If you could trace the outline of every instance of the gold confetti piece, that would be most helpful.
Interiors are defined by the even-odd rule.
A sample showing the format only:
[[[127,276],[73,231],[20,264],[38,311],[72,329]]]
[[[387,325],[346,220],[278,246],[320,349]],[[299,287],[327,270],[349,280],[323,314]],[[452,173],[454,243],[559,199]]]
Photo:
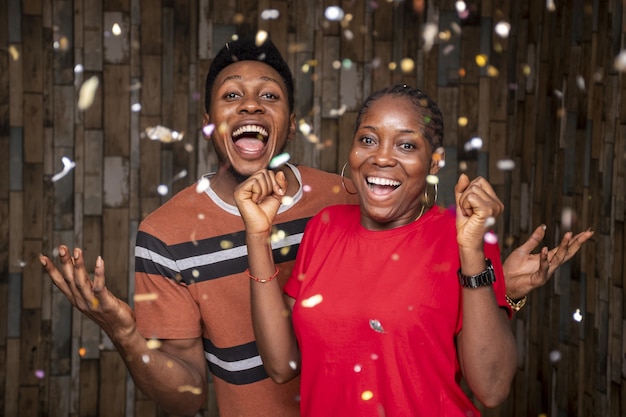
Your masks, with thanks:
[[[200,395],[202,393],[202,389],[200,388],[189,385],[183,385],[179,387],[178,388],[178,392],[189,392],[196,395]]]
[[[229,249],[233,247],[234,245],[232,241],[225,240],[221,240],[223,241],[220,241],[220,247],[223,249]]]
[[[134,301],[136,302],[153,301],[157,299],[158,299],[158,294],[154,293],[147,293],[143,294],[135,294],[134,297]]]
[[[20,56],[20,53],[18,49],[13,45],[12,44],[9,48],[9,52],[11,56],[11,58],[15,61],[19,60]]]
[[[97,76],[92,76],[82,84],[79,95],[78,105],[78,109],[83,111],[89,108],[93,103],[99,84],[99,80]]]
[[[290,251],[290,246],[285,246],[287,247],[282,247],[280,250],[281,255],[284,256],[288,255]]]
[[[531,67],[527,64],[526,64],[524,65],[523,66],[522,71],[525,76],[530,76],[532,72],[532,71]]]
[[[457,122],[460,127],[464,127],[467,126],[468,122],[468,118],[466,117],[459,117]]]
[[[413,59],[409,58],[403,58],[400,65],[401,69],[404,73],[408,73],[414,70],[415,66]]]
[[[323,301],[323,297],[320,293],[310,297],[306,299],[302,300],[301,305],[306,308],[310,308],[314,307]]]
[[[368,390],[365,390],[361,395],[361,399],[365,401],[368,401],[372,399],[373,397],[374,396],[372,391]]]
[[[88,350],[84,347],[80,347],[78,351],[79,356],[84,357],[86,355],[87,351]]]
[[[480,54],[476,56],[475,60],[477,64],[480,67],[484,67],[486,64],[487,66],[488,59],[487,55],[483,54]]]
[[[392,71],[393,71],[397,68],[397,64],[395,62],[391,62],[388,64],[388,68]]]
[[[160,340],[156,339],[148,339],[146,343],[147,347],[152,350],[157,349],[162,345],[162,342]]]
[[[487,68],[487,75],[491,77],[497,77],[499,74],[499,72],[497,68],[491,65],[488,65]]]
[[[267,39],[268,37],[268,32],[263,30],[259,30],[256,35],[255,40],[256,45],[259,46],[263,45]]]

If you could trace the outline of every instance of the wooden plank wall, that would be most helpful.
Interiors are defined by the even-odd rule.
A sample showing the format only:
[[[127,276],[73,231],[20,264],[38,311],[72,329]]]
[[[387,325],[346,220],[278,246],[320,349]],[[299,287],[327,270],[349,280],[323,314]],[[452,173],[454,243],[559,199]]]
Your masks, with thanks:
[[[504,253],[524,240],[541,222],[548,225],[545,243],[553,247],[566,231],[596,230],[594,238],[548,285],[532,294],[529,304],[513,321],[520,350],[519,369],[509,401],[486,416],[626,416],[626,321],[624,309],[626,152],[626,76],[613,65],[619,53],[626,49],[626,6],[622,0],[467,0],[469,15],[460,19],[453,0],[346,0],[339,2],[327,0],[6,0],[0,7],[0,318],[0,416],[162,416],[155,405],[135,390],[118,354],[95,325],[74,312],[37,265],[37,253],[53,254],[58,242],[84,247],[89,266],[100,253],[107,260],[108,287],[125,301],[133,298],[133,237],[142,218],[200,175],[215,168],[216,158],[199,132],[203,110],[204,78],[214,52],[231,37],[267,30],[286,56],[295,74],[298,120],[312,125],[312,136],[301,135],[289,146],[293,161],[337,172],[346,159],[354,118],[360,102],[373,90],[396,82],[419,86],[438,101],[445,115],[447,165],[441,174],[440,204],[451,204],[453,183],[461,171],[488,176],[508,208],[497,226]],[[147,139],[143,130],[158,124],[184,133],[183,141],[164,143]],[[92,105],[83,111],[78,107],[80,86],[93,76],[100,82]],[[348,17],[341,23],[324,19],[325,6],[340,4]],[[474,135],[483,139],[483,148],[467,151],[464,145]],[[65,176],[53,182],[54,175],[63,171],[63,156],[76,164]],[[498,21],[511,24],[507,38],[493,31]],[[280,12],[278,20],[263,20],[260,13],[269,8]],[[202,416],[216,416],[214,397],[210,397]],[[499,170],[501,160],[514,161],[514,170]],[[414,65],[403,71],[402,60],[409,58]],[[157,192],[160,184],[168,187],[165,194]],[[422,36],[435,27],[435,37]],[[488,64],[479,67],[477,55]]]

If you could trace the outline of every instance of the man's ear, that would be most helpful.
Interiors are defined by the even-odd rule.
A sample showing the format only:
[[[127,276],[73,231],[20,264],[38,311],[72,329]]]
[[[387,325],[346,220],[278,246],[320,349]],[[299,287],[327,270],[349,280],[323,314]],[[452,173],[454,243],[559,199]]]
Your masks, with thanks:
[[[204,128],[210,124],[210,118],[209,114],[205,112],[203,115],[202,128],[202,130],[203,136],[205,140],[209,140],[211,139],[210,134],[208,137],[205,133],[205,129]]]
[[[443,166],[442,162],[445,161],[445,151],[442,146],[433,152],[431,156],[430,174],[434,175],[438,173],[441,167],[442,166]]]
[[[291,112],[289,126],[288,141],[295,139],[296,131],[296,114]]]

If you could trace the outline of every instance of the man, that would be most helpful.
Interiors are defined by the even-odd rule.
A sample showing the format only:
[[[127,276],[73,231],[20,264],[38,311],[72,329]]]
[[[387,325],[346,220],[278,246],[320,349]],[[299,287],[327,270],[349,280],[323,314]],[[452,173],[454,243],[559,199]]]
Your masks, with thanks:
[[[207,364],[214,378],[215,390],[221,416],[298,416],[298,381],[276,386],[266,375],[255,345],[251,320],[244,227],[233,199],[234,188],[253,173],[268,166],[295,134],[296,119],[293,110],[293,81],[289,68],[270,40],[259,46],[253,40],[230,42],[215,56],[207,77],[205,126],[214,126],[211,137],[219,162],[218,170],[176,195],[142,222],[137,235],[135,312],[105,288],[104,260],[97,258],[93,283],[89,278],[80,248],[70,254],[66,246],[59,246],[60,271],[42,254],[41,262],[55,283],[75,307],[97,323],[108,335],[119,351],[139,389],[170,413],[178,415],[194,415],[205,403],[207,387]],[[305,167],[286,164],[278,167],[287,176],[289,201],[285,201],[276,218],[276,236],[273,252],[276,262],[281,264],[281,284],[286,280],[307,220],[327,205],[354,202],[355,198],[343,190],[340,176]],[[582,233],[573,238],[568,233],[558,248],[533,255],[529,254],[543,237],[543,229],[538,228],[530,239],[504,263],[507,281],[511,275],[512,298],[522,298],[533,289],[543,284],[558,266],[573,256],[592,232]]]

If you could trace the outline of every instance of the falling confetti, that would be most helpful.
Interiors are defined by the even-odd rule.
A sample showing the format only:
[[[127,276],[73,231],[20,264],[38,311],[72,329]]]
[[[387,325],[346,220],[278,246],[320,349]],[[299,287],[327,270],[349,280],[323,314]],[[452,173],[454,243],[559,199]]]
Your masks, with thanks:
[[[361,399],[365,401],[368,401],[372,399],[373,397],[374,396],[372,391],[366,390],[361,395]]]
[[[72,161],[67,157],[63,156],[65,157],[62,157],[62,162],[64,166],[62,171],[61,172],[54,175],[51,179],[52,182],[55,182],[66,176],[76,165],[76,163]]]
[[[160,340],[156,339],[148,339],[146,343],[148,349],[154,350],[159,348],[162,344]]]
[[[501,21],[496,24],[494,29],[496,34],[502,38],[508,38],[511,28],[511,27],[510,23],[503,21]]]
[[[178,388],[178,392],[189,392],[196,395],[200,395],[202,393],[202,389],[200,388],[189,385],[183,385],[179,387]]]
[[[169,143],[182,140],[184,138],[184,134],[181,133],[160,125],[148,127],[144,130],[146,134],[151,140],[160,141],[164,143]]]
[[[210,182],[208,178],[204,177],[202,177],[198,182],[196,186],[196,192],[198,193],[202,193],[206,191],[209,187],[210,186]]]
[[[290,160],[290,154],[285,152],[274,157],[272,159],[270,162],[269,167],[272,169],[278,168],[286,163]]]
[[[339,21],[343,20],[344,16],[344,11],[338,6],[330,6],[325,9],[324,15],[328,21]]]
[[[118,23],[114,23],[116,24],[113,24],[111,31],[114,36],[119,36],[122,34],[122,30],[120,25]]]
[[[581,313],[580,309],[576,309],[573,315],[573,319],[578,322],[581,322],[583,319],[583,317]]]
[[[510,171],[514,170],[515,166],[515,162],[513,160],[509,159],[502,159],[498,161],[496,165],[499,170],[506,171]]]
[[[436,23],[430,22],[425,25],[424,30],[422,35],[424,42],[423,48],[425,52],[429,52],[432,48],[435,42],[437,35],[438,31],[438,27]]]
[[[375,319],[370,319],[369,322],[370,328],[371,328],[375,331],[380,333],[384,333],[384,329],[383,329],[382,325],[379,320]]]
[[[614,69],[620,72],[626,72],[626,50],[622,50],[616,57],[614,61]]]
[[[266,40],[267,40],[268,36],[268,32],[263,30],[259,30],[256,35],[255,40],[256,45],[259,46],[263,45]]]
[[[99,84],[99,80],[97,76],[92,76],[82,84],[79,95],[78,105],[78,109],[83,111],[89,108],[93,103]]]
[[[87,351],[88,350],[84,347],[80,347],[78,351],[78,353],[80,357],[84,357],[86,355]]]
[[[43,379],[45,376],[45,372],[42,370],[40,369],[35,371],[35,377],[38,379]]]
[[[146,293],[144,294],[135,294],[134,297],[134,301],[136,302],[153,301],[158,299],[158,294],[156,293]]]
[[[320,293],[310,297],[306,299],[302,300],[301,305],[306,308],[310,308],[314,307],[323,301],[323,297]]]
[[[409,58],[403,58],[400,65],[402,72],[407,73],[409,73],[414,70],[415,66],[413,59]]]
[[[20,57],[20,53],[18,49],[13,45],[12,44],[9,48],[9,52],[13,61],[15,61],[19,60]]]
[[[261,12],[260,16],[262,20],[275,20],[279,18],[280,14],[279,10],[275,9],[266,9]]]
[[[561,360],[561,352],[557,350],[554,350],[550,352],[549,357],[550,361],[554,363],[555,363]]]
[[[494,245],[498,243],[498,238],[496,234],[492,232],[486,232],[484,236],[484,241],[487,243],[492,244]],[[495,219],[496,218],[490,217],[486,220],[485,227],[490,227],[494,225],[495,223]]]

